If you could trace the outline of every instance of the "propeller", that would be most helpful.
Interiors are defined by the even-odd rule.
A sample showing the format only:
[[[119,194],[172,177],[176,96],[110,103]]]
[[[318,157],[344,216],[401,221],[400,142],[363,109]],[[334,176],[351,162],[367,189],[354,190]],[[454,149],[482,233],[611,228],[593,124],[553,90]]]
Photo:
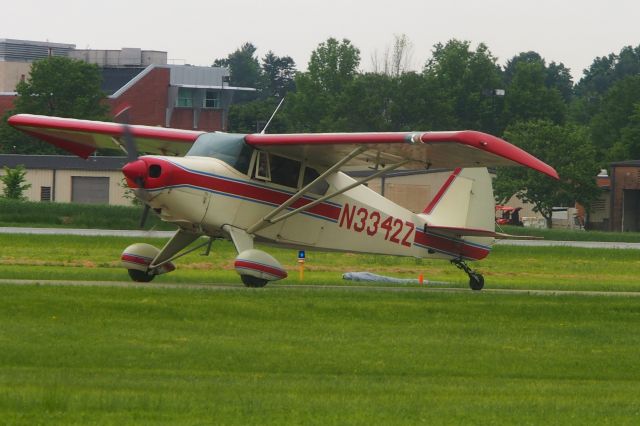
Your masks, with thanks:
[[[144,207],[139,225],[140,228],[144,228],[151,207],[146,203],[140,195],[144,189],[144,172],[127,174],[127,168],[132,169],[139,169],[142,167],[146,169],[146,165],[135,164],[139,161],[137,147],[130,123],[130,118],[129,113],[131,106],[127,105],[115,115],[116,120],[118,117],[123,126],[123,138],[127,155],[127,163],[123,169],[124,174],[131,177],[137,187],[134,191],[139,199],[142,199]]]

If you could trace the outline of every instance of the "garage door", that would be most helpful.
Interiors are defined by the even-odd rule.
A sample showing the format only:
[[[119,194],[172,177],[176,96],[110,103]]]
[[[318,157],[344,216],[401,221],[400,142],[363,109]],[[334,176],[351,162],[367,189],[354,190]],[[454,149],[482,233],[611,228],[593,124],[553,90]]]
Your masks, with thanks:
[[[99,204],[103,203],[108,205],[109,201],[109,177],[98,177],[76,176],[72,176],[72,202],[82,203]]]

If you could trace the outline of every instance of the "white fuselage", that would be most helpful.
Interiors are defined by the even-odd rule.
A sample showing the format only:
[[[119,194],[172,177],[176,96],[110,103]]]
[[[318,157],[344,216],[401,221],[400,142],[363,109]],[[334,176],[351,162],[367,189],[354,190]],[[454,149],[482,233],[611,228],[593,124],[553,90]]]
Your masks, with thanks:
[[[425,230],[425,225],[436,225],[430,215],[413,213],[378,194],[364,185],[360,185],[315,206],[308,210],[267,226],[255,232],[256,239],[271,243],[302,248],[421,257],[480,259],[489,254],[492,237],[455,238]],[[147,156],[145,161],[156,162],[163,170],[158,178],[148,177],[145,187],[148,205],[159,211],[162,219],[210,236],[225,236],[222,228],[226,225],[245,230],[255,224],[294,194],[297,190],[246,176],[219,159],[204,157],[170,157]],[[354,183],[353,179],[340,171],[327,177],[328,194]],[[322,195],[307,194],[287,210],[293,210],[318,198]]]

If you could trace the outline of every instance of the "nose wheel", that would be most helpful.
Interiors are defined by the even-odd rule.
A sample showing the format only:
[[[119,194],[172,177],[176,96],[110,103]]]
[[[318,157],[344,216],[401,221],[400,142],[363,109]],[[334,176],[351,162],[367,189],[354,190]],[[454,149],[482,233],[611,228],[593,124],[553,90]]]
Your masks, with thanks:
[[[476,291],[480,291],[484,286],[484,279],[483,275],[472,269],[468,266],[464,260],[459,258],[451,260],[451,261],[455,266],[464,271],[468,275],[469,279],[469,285],[472,290]]]

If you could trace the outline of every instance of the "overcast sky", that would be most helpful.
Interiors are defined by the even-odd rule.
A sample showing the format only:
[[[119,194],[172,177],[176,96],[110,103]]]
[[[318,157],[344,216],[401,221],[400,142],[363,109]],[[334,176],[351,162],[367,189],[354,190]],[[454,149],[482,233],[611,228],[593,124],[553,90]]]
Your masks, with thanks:
[[[274,0],[175,0],[171,1],[125,0],[94,1],[86,0],[17,0],[3,3],[0,21],[0,38],[20,39],[75,44],[78,49],[117,49],[128,47],[167,51],[169,60],[179,64],[210,65],[214,59],[225,57],[247,40],[258,47],[258,55],[263,56],[269,49],[279,56],[290,55],[296,62],[298,69],[305,70],[312,50],[329,37],[346,38],[361,50],[361,70],[371,70],[373,52],[382,52],[392,43],[394,34],[406,34],[413,45],[413,68],[419,70],[430,56],[433,44],[454,38],[471,41],[474,47],[483,41],[502,64],[519,52],[535,50],[547,60],[565,63],[577,81],[595,57],[618,52],[625,45],[639,46],[640,42],[640,0],[447,0],[443,1],[393,0],[318,0],[314,1]]]

